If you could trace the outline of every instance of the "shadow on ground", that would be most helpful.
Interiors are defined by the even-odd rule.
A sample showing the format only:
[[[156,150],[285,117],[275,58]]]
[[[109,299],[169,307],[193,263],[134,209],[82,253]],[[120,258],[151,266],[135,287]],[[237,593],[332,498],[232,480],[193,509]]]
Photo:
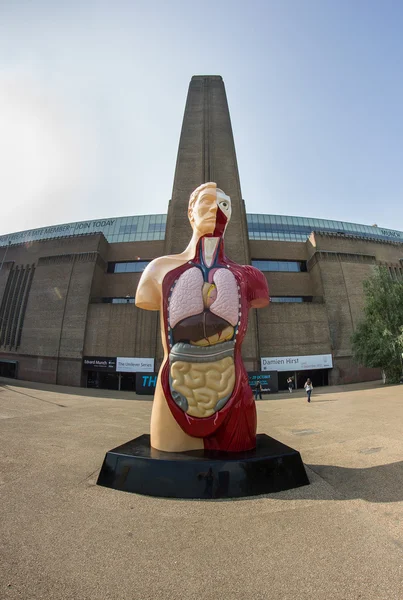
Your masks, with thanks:
[[[349,468],[337,466],[306,464],[310,485],[295,488],[268,495],[272,498],[283,501],[314,500],[322,501],[327,500],[336,501],[355,500],[359,499],[372,503],[390,503],[403,501],[403,461],[366,468]],[[208,501],[217,502],[232,502],[245,501],[247,496],[232,498],[225,497],[211,498],[211,490],[205,497]],[[268,496],[264,494],[254,498],[263,498]],[[320,478],[328,485],[321,485]],[[179,497],[174,499],[178,501],[182,501]],[[330,485],[334,492],[328,489]],[[173,498],[165,498],[170,501]],[[314,476],[309,471],[314,472]]]
[[[379,503],[386,502],[396,502],[403,501],[403,461],[365,468],[349,468],[337,466],[311,464],[306,466],[319,476],[327,483],[333,487],[340,495],[340,499],[362,499],[369,502]],[[323,493],[323,498],[321,498],[321,491],[318,487],[318,496],[313,496],[315,499],[326,499],[329,497]],[[308,496],[312,498],[312,493]]]
[[[0,393],[2,389],[17,392],[16,388],[26,388],[39,391],[60,394],[75,395],[92,398],[103,398],[121,400],[145,400],[152,401],[154,396],[137,395],[135,392],[127,392],[114,390],[98,389],[65,386],[53,384],[16,380],[12,379],[0,378]]]

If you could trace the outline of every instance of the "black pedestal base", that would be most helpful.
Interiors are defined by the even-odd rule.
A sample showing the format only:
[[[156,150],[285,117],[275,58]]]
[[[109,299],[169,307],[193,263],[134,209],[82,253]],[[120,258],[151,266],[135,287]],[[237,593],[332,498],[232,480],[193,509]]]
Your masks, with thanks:
[[[194,499],[215,498],[232,498],[271,493],[307,485],[309,482],[299,452],[264,434],[259,434],[256,449],[250,451],[238,453],[199,450],[182,453],[172,453],[159,451],[150,447],[150,435],[143,435],[112,450],[107,453],[97,481],[98,485],[120,490],[153,496]]]

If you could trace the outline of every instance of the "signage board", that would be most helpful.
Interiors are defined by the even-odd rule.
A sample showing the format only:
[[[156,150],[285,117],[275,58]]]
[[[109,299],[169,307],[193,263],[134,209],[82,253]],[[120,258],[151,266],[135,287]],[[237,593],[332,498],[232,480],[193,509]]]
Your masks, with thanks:
[[[158,374],[159,373],[151,372],[153,373],[147,372],[143,373],[137,372],[136,375],[136,394],[149,395],[154,395]]]
[[[332,354],[326,354],[322,355],[293,356],[267,357],[261,358],[261,367],[262,371],[270,371],[274,370],[281,371],[299,371],[303,370],[326,369],[333,367],[332,358]]]
[[[145,358],[123,357],[117,357],[116,362],[117,360],[116,368],[117,372],[154,372],[154,358]]]
[[[252,372],[248,372],[249,384],[253,391],[258,381],[261,383],[263,393],[273,393],[278,391],[278,375],[277,371],[256,371]]]
[[[100,219],[102,220],[97,220],[81,222],[76,222],[65,224],[22,231],[0,236],[0,246],[9,243],[18,243],[24,241],[40,239],[46,239],[47,237],[72,236],[84,233],[92,233],[102,231],[106,228],[111,228],[118,219]]]
[[[92,371],[115,372],[116,370],[116,357],[83,357],[83,371]]]

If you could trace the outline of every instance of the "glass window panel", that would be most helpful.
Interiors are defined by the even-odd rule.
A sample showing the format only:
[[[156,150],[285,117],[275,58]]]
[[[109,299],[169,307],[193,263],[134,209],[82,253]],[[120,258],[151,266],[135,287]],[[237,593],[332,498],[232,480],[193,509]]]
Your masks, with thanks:
[[[108,239],[110,239],[112,235],[116,233],[118,230],[119,224],[118,226],[119,219],[116,219],[112,226],[110,227],[109,236],[108,234]]]
[[[105,300],[115,304],[125,304],[134,303],[134,298],[132,297],[124,297],[122,298],[108,298],[103,300]]]
[[[252,265],[261,270],[269,271],[288,272],[302,272],[306,271],[306,261],[284,261],[262,260],[252,260]]]
[[[300,303],[304,301],[304,297],[281,297],[277,296],[279,297],[271,297],[271,301],[273,302],[282,303]]]

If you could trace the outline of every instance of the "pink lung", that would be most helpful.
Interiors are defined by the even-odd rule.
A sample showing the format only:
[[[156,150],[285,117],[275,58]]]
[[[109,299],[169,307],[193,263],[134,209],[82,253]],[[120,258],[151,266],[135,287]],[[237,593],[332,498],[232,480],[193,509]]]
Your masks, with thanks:
[[[232,273],[227,269],[221,269],[216,270],[214,274],[213,279],[217,289],[217,298],[210,307],[211,312],[224,319],[234,326],[238,323],[238,292],[236,279]]]
[[[204,281],[201,270],[194,266],[183,273],[179,278],[175,286],[170,300],[169,319],[169,323],[172,328],[180,321],[185,318],[201,313],[204,309],[202,293],[202,289]]]
[[[170,299],[169,312],[169,325],[173,328],[180,321],[186,318],[203,312],[204,308],[202,293],[202,289],[204,281],[202,271],[194,266],[183,273],[179,278],[174,288]],[[211,273],[213,281],[216,286],[217,293],[213,303],[209,307],[211,312],[224,319],[234,326],[238,323],[238,292],[236,280],[234,276],[228,269],[218,268]]]

